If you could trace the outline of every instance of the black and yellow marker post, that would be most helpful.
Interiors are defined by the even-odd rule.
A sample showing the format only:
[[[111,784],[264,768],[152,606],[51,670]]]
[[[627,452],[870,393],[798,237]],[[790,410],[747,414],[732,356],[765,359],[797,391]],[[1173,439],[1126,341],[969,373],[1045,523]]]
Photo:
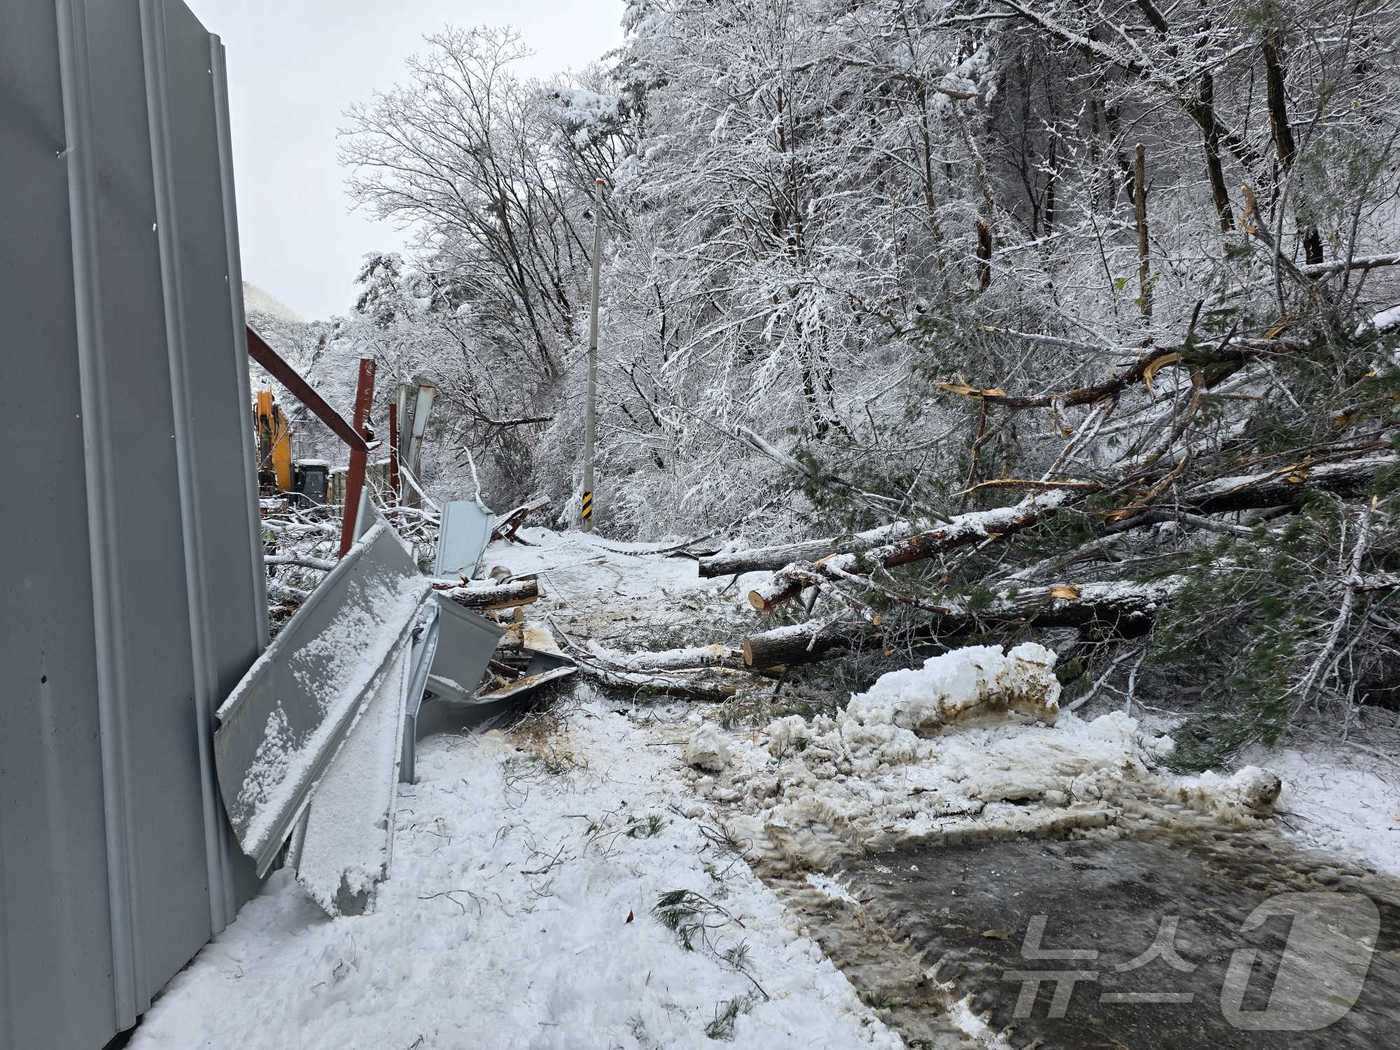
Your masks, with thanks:
[[[580,513],[582,521],[586,523],[591,522],[593,511],[593,491],[583,491]]]

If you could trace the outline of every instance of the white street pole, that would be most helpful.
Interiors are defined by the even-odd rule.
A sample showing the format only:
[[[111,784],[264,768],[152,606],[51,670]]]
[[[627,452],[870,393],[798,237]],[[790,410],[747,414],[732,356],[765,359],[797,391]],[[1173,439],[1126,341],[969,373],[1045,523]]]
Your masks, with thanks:
[[[596,391],[599,315],[599,294],[602,236],[602,216],[604,179],[598,177],[595,181],[594,231],[592,257],[592,285],[586,394],[582,501],[580,510],[582,527],[585,532],[591,532],[593,528],[594,465],[596,438]]]

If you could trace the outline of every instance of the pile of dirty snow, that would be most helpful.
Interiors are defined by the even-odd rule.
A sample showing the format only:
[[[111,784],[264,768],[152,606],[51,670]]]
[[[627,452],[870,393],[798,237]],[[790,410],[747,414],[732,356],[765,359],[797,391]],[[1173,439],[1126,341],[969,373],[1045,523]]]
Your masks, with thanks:
[[[1269,775],[1257,770],[1234,778],[1197,778],[1187,784],[1158,770],[1173,745],[1121,711],[1087,721],[1058,709],[1059,685],[1053,674],[1054,652],[1028,643],[1006,652],[994,646],[967,647],[932,658],[920,668],[887,673],[837,715],[778,717],[759,734],[730,736],[721,761],[694,762],[697,777],[711,799],[728,809],[732,833],[774,847],[791,861],[821,868],[841,849],[870,847],[938,835],[1035,833],[1107,826],[1117,820],[1119,798],[1149,792],[1196,809],[1253,811],[1270,790]],[[692,738],[691,753],[708,757],[718,752],[712,726],[702,725]]]
[[[881,677],[868,691],[851,697],[846,714],[863,725],[889,723],[923,734],[972,715],[1019,711],[1050,723],[1056,721],[1060,685],[1054,674],[1055,652],[1029,641],[1004,652],[999,646],[969,646],[929,658],[921,668],[893,671]]]

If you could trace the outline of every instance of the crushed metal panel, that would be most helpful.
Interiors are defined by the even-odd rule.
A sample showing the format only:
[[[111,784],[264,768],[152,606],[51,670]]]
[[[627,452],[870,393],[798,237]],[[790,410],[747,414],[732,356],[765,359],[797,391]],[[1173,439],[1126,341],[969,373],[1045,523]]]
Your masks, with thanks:
[[[430,588],[395,532],[383,523],[376,525],[327,576],[219,709],[215,751],[224,802],[242,849],[256,860],[260,874],[269,868],[365,701],[367,693],[408,635]]]
[[[493,514],[476,500],[455,500],[447,503],[442,510],[440,536],[434,570],[434,574],[439,577],[461,576],[469,578],[475,573],[491,535]]]
[[[451,705],[423,696],[422,689],[409,700],[413,710],[412,724],[406,727],[404,742],[406,752],[424,737],[460,725],[460,720],[448,707],[460,708],[469,704],[485,673],[498,642],[506,629],[436,593],[437,618],[439,635],[424,686],[432,696],[460,699],[464,704]],[[416,755],[409,755],[404,763],[412,775]]]
[[[400,773],[401,783],[414,783],[416,778],[416,749],[418,716],[423,703],[428,678],[440,637],[438,603],[429,603],[416,631],[411,656],[412,671],[405,706]]]
[[[404,731],[404,707],[414,670],[411,657],[414,644],[411,636],[402,639],[364,705],[364,709],[316,786],[307,815],[297,860],[297,879],[329,915],[361,915],[372,909],[376,885],[388,877],[392,855],[397,788]]]
[[[508,684],[486,692],[478,691],[474,701],[483,704],[494,703],[523,698],[548,683],[574,675],[578,669],[575,661],[559,649],[557,642],[547,623],[539,621],[526,620],[511,626],[509,632],[518,636],[520,650],[529,656],[525,675]]]
[[[466,692],[451,680],[430,675],[428,679],[428,695],[423,699],[414,726],[418,740],[437,733],[460,731],[468,726],[481,723],[484,715],[500,713],[500,706],[522,700],[546,684],[577,674],[578,667],[569,665],[547,667],[536,670],[505,686],[489,691]]]
[[[482,679],[498,642],[505,633],[505,629],[440,594],[435,594],[439,613],[440,635],[436,653],[431,666],[431,677],[451,681],[468,694],[475,692]]]

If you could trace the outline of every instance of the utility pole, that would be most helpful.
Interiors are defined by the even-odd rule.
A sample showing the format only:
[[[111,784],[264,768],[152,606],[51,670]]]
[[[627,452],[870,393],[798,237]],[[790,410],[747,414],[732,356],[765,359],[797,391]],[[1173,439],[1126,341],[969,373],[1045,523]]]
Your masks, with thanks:
[[[595,178],[594,229],[592,259],[592,285],[585,413],[583,480],[583,491],[580,511],[582,527],[585,532],[591,532],[593,528],[594,463],[596,439],[596,393],[599,311],[599,294],[602,234],[602,215],[604,178]]]

